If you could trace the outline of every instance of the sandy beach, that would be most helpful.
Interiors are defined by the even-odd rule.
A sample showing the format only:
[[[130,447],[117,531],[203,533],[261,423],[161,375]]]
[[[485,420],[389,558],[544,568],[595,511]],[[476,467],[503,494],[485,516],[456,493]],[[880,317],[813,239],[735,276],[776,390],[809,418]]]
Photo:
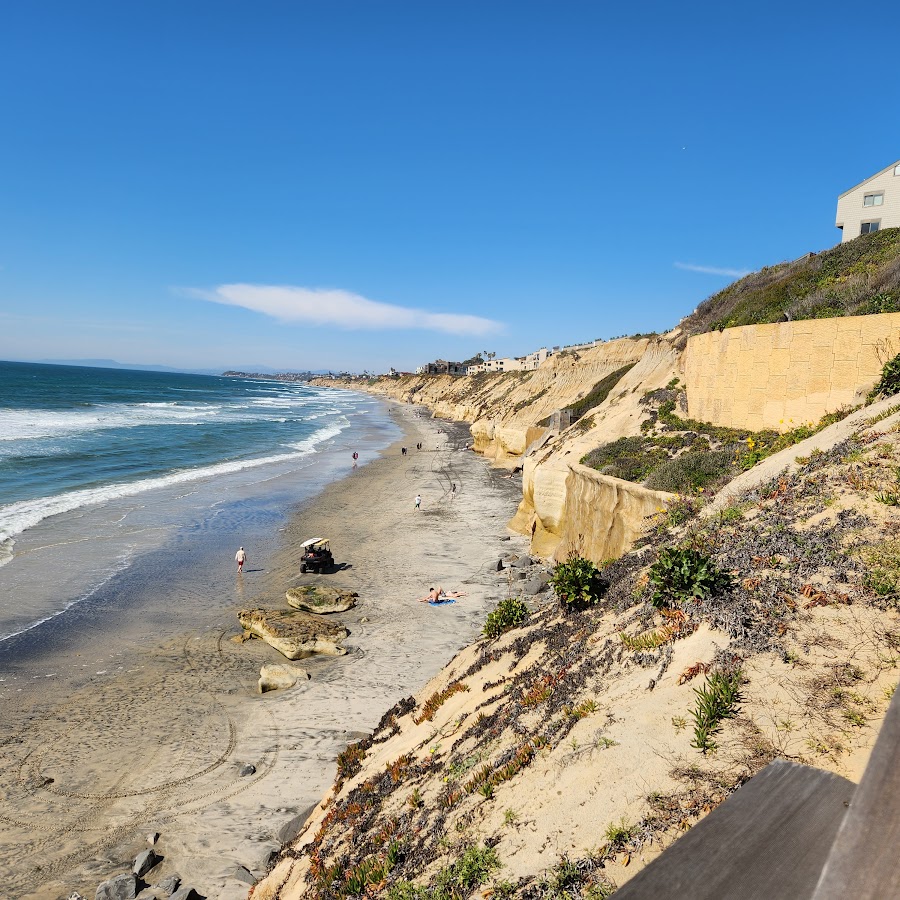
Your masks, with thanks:
[[[210,898],[246,897],[247,886],[231,877],[237,865],[259,874],[270,851],[280,846],[279,830],[316,803],[333,779],[335,755],[357,734],[371,730],[391,704],[421,688],[479,630],[487,612],[505,591],[495,560],[512,545],[502,537],[519,497],[519,480],[505,478],[465,447],[467,428],[430,419],[412,407],[394,405],[392,414],[406,436],[373,462],[350,473],[301,506],[267,548],[252,548],[246,575],[235,578],[233,593],[216,598],[218,615],[161,642],[152,638],[156,611],[130,618],[114,636],[85,632],[78,641],[58,646],[53,668],[71,674],[64,684],[37,672],[4,719],[0,773],[0,867],[7,896],[29,900],[58,900],[77,890],[89,897],[102,879],[127,870],[134,855],[147,847],[147,834],[161,833],[156,848],[164,858],[152,879],[176,873]],[[240,631],[235,612],[244,605],[286,608],[284,589],[318,578],[361,594],[357,608],[337,616],[350,630],[345,658],[319,657],[299,661],[312,678],[290,690],[258,695],[259,666],[286,660],[262,641],[234,642]],[[325,576],[298,576],[299,542],[311,536],[328,536],[341,570]],[[414,602],[436,583],[469,596],[440,608]],[[175,620],[182,602],[177,583],[158,586]],[[422,495],[422,510],[414,510],[415,494]]]

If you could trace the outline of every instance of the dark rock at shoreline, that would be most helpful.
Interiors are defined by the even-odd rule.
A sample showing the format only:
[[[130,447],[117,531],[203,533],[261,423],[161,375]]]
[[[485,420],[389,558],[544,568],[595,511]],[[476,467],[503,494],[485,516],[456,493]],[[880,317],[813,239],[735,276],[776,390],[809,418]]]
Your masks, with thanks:
[[[530,567],[533,563],[530,557],[524,556],[512,562],[512,566],[518,568],[525,568]]]
[[[235,865],[228,873],[228,877],[235,880],[240,881],[248,885],[252,885],[256,883],[256,878],[246,867],[239,865]]]
[[[198,893],[193,887],[189,886],[181,888],[171,895],[170,900],[207,900],[203,896]]]
[[[288,843],[294,839],[300,831],[307,817],[306,815],[298,814],[282,825],[276,833],[276,840],[283,845]]]
[[[181,883],[180,875],[174,874],[162,880],[156,885],[156,889],[161,892],[163,896],[170,897],[177,891]]]
[[[133,863],[132,872],[137,878],[141,878],[162,861],[163,857],[157,853],[153,849],[149,849],[137,855]]]
[[[97,888],[95,895],[95,900],[135,900],[137,892],[137,877],[131,873],[126,873],[115,877],[101,883]]]
[[[547,588],[549,578],[544,572],[529,578],[523,589],[524,593],[531,596],[537,595]]]

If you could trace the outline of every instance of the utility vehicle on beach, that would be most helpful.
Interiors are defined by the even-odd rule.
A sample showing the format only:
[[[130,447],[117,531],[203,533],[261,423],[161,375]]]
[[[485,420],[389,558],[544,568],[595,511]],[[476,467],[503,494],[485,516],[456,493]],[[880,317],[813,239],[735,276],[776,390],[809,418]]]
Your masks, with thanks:
[[[302,543],[303,552],[300,565],[300,572],[305,573],[309,571],[320,573],[334,566],[334,559],[330,548],[328,539],[318,538],[312,538]]]

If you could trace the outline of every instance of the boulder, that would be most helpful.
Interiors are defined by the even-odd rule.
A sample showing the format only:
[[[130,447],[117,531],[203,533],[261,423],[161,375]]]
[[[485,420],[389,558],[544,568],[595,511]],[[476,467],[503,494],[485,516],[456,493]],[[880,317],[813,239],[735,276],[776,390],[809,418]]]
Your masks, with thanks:
[[[532,565],[532,561],[530,557],[524,556],[512,562],[512,566],[518,568],[526,568]]]
[[[526,595],[533,596],[538,594],[546,589],[549,580],[546,574],[542,573],[530,577],[524,586],[523,590]]]
[[[258,862],[257,869],[263,873],[268,872],[269,868],[280,852],[280,847],[271,847],[265,852]]]
[[[142,878],[164,858],[151,848],[138,854],[133,863],[132,871],[137,878]]]
[[[317,653],[340,656],[347,653],[346,649],[338,646],[339,642],[348,636],[349,632],[341,623],[303,612],[285,611],[258,608],[238,611],[238,617],[242,627],[259,637],[291,660],[307,657]]]
[[[290,588],[286,593],[287,602],[293,608],[312,613],[327,614],[343,612],[353,608],[359,595],[355,592],[344,590],[320,583]]]
[[[175,873],[159,882],[156,886],[157,891],[161,893],[163,897],[171,897],[179,888],[181,881],[180,876]]]
[[[503,571],[504,569],[504,564],[502,559],[499,559],[496,564],[496,571]]]
[[[300,667],[286,664],[266,664],[261,667],[258,685],[259,693],[288,688],[292,687],[299,681],[309,680],[310,676],[306,670]]]
[[[255,774],[257,770],[253,764],[243,764],[239,769],[238,773],[240,777],[246,777]]]
[[[178,889],[175,893],[171,895],[170,900],[205,900],[205,898],[201,895],[191,886],[187,886]]]
[[[280,827],[275,836],[277,841],[282,845],[287,844],[296,838],[305,822],[308,817],[306,814],[298,814],[291,818]]]
[[[95,895],[95,900],[135,900],[137,889],[137,877],[130,872],[105,881],[98,886]]]
[[[242,882],[246,885],[255,885],[257,878],[245,867],[240,865],[236,865],[231,868],[227,874],[228,878]]]

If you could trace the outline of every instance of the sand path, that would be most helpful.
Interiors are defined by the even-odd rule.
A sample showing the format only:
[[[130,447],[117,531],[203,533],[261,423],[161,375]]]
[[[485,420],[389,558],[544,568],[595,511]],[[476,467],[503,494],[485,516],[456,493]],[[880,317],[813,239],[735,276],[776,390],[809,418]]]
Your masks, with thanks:
[[[496,559],[512,545],[500,540],[519,498],[519,481],[504,478],[473,453],[460,449],[468,430],[419,417],[414,408],[397,405],[392,412],[405,431],[407,448],[422,440],[425,450],[402,457],[396,444],[384,456],[329,487],[293,517],[265,574],[238,584],[232,603],[225,598],[219,622],[160,645],[129,635],[112,655],[117,675],[104,681],[88,680],[61,696],[48,692],[21,714],[0,748],[0,867],[8,896],[32,900],[56,900],[78,890],[90,897],[99,880],[125,870],[153,830],[162,833],[157,849],[165,858],[154,880],[174,871],[212,898],[240,897],[242,889],[227,877],[237,864],[258,872],[282,825],[317,802],[333,779],[335,755],[358,733],[370,729],[393,703],[418,689],[476,634],[502,589],[495,568]],[[256,695],[259,666],[284,659],[261,641],[235,644],[237,605],[264,603],[284,608],[284,589],[318,577],[297,575],[298,543],[310,535],[328,535],[343,569],[322,579],[353,588],[362,596],[357,609],[339,616],[351,631],[346,657],[302,661],[313,679],[289,691]],[[467,598],[439,609],[414,602],[434,583],[470,592]],[[422,510],[412,508],[416,493],[423,495]],[[256,772],[240,776],[248,763]]]

